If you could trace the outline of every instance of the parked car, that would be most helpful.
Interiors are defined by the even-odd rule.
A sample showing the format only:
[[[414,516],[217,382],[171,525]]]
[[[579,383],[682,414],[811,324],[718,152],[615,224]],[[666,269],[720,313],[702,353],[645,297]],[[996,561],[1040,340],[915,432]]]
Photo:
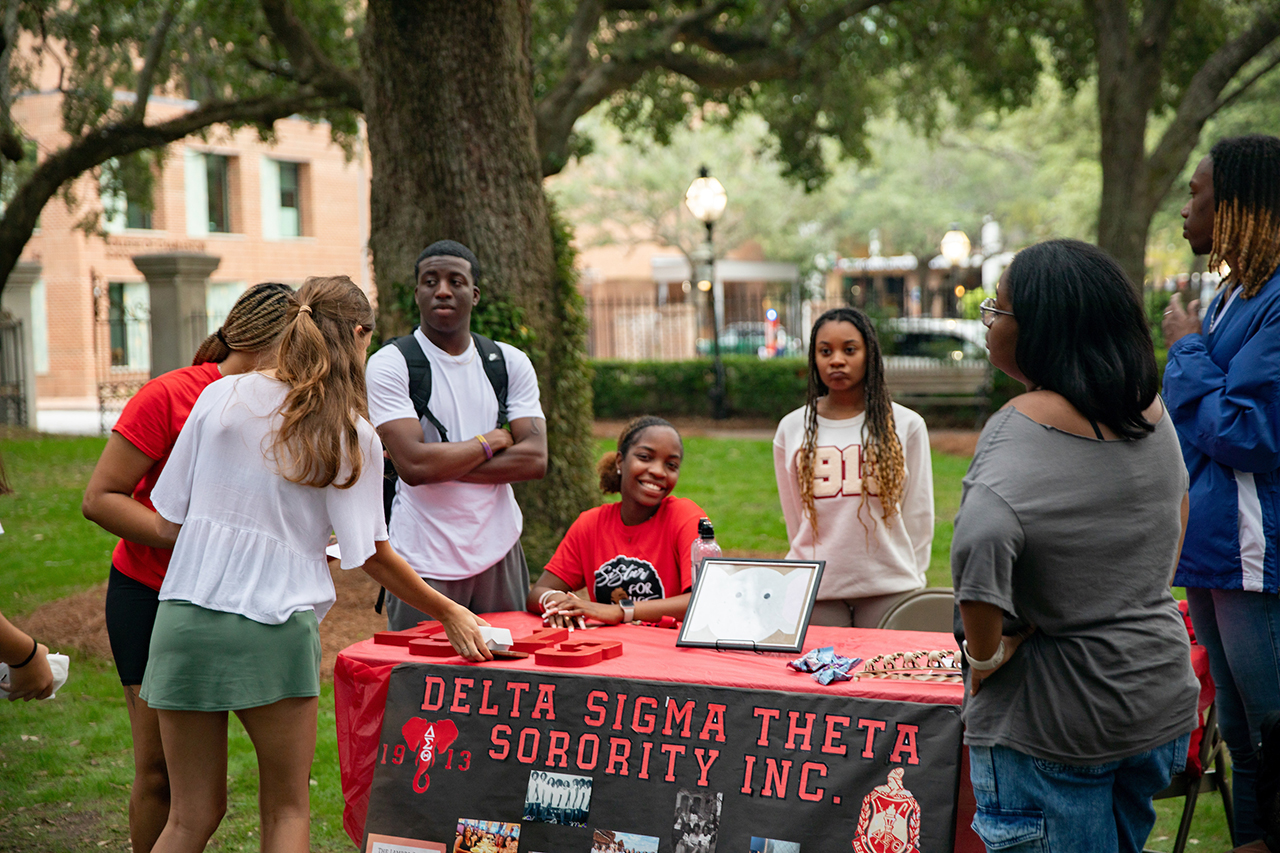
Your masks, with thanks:
[[[791,335],[780,325],[776,327],[773,346],[769,346],[768,323],[757,321],[739,321],[728,324],[720,333],[720,351],[722,355],[731,354],[750,354],[765,358],[797,353],[802,345],[799,338]],[[699,338],[696,344],[699,355],[709,355],[713,352],[712,341],[707,338]]]
[[[985,339],[986,328],[980,321],[946,318],[915,317],[911,318],[893,318],[880,321],[877,329],[886,363],[890,367],[930,366],[943,362],[959,364],[986,360]]]

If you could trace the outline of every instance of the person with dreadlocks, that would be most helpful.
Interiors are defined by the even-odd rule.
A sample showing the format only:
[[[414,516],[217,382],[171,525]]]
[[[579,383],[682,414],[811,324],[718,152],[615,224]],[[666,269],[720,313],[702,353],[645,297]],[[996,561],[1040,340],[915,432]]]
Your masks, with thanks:
[[[135,775],[130,801],[130,833],[134,852],[148,853],[162,830],[169,810],[169,784],[155,711],[139,698],[160,589],[172,553],[171,544],[157,538],[150,496],[196,400],[207,386],[224,376],[246,373],[273,364],[276,346],[295,300],[292,289],[281,283],[261,283],[250,288],[236,301],[220,328],[205,339],[196,352],[192,366],[165,373],[146,383],[125,407],[89,480],[81,507],[85,517],[121,538],[112,554],[106,601],[106,623],[113,654],[126,699],[134,745]]]
[[[775,473],[790,545],[787,559],[826,560],[811,624],[876,628],[887,609],[905,592],[923,588],[930,556],[934,519],[931,465],[927,429],[919,414],[893,402],[886,384],[879,342],[869,318],[859,310],[845,307],[827,311],[815,321],[809,343],[807,404],[781,419],[774,440]]]
[[[981,304],[991,365],[1028,388],[987,420],[965,478],[952,541],[951,566],[967,686],[962,714],[977,808],[972,827],[989,849],[1140,853],[1155,820],[1152,799],[1186,763],[1190,732],[1196,727],[1199,685],[1192,671],[1187,631],[1168,584],[1179,549],[1187,480],[1173,425],[1160,400],[1154,350],[1140,294],[1114,260],[1097,247],[1075,240],[1051,240],[1021,250],[1001,277],[995,296]]]
[[[658,622],[684,619],[693,582],[691,546],[698,535],[698,521],[707,514],[693,501],[671,495],[678,481],[685,450],[679,433],[669,422],[654,416],[642,416],[628,423],[618,439],[617,450],[604,455],[597,466],[601,491],[606,494],[619,493],[622,500],[584,511],[572,524],[543,573],[527,596],[526,607],[555,627],[571,627],[586,618],[613,624],[637,621]],[[586,587],[587,601],[578,597],[572,591]]]
[[[1202,328],[1197,300],[1184,311],[1176,295],[1163,322],[1169,352],[1163,387],[1190,476],[1190,515],[1174,584],[1185,588],[1198,643],[1206,647],[1215,684],[1218,722],[1233,757],[1236,844],[1261,838],[1253,785],[1259,767],[1262,719],[1280,708],[1280,434],[1280,204],[1280,138],[1254,135],[1220,140],[1197,167],[1190,181],[1191,197],[1183,209],[1184,233],[1194,253],[1209,255],[1209,269],[1230,268],[1207,313],[1207,328]]]

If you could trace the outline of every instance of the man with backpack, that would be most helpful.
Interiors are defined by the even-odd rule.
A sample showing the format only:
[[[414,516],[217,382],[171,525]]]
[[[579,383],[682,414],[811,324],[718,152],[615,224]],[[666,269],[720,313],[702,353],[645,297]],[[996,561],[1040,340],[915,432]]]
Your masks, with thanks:
[[[390,342],[371,357],[366,370],[369,415],[398,474],[389,527],[390,543],[433,588],[477,613],[524,609],[529,583],[527,563],[519,540],[523,518],[509,483],[543,478],[547,464],[546,429],[535,372],[528,355],[505,343],[496,343],[469,331],[472,308],[479,300],[480,265],[473,252],[458,242],[443,239],[424,249],[415,264],[415,296],[421,322],[411,335]],[[388,629],[401,631],[429,618],[387,593]]]

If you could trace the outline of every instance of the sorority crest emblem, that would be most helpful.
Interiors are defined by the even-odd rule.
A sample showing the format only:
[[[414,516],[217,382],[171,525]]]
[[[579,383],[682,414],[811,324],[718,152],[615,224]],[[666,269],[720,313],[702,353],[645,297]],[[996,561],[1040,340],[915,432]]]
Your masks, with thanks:
[[[435,762],[436,757],[450,746],[458,735],[458,729],[451,719],[431,722],[415,717],[407,721],[402,728],[402,734],[407,744],[414,753],[416,769],[413,781],[413,790],[417,793],[424,793],[431,783],[428,772]]]
[[[855,837],[851,843],[857,853],[919,853],[921,809],[914,796],[901,784],[905,771],[901,768],[895,768],[889,774],[886,784],[875,787],[863,800]]]

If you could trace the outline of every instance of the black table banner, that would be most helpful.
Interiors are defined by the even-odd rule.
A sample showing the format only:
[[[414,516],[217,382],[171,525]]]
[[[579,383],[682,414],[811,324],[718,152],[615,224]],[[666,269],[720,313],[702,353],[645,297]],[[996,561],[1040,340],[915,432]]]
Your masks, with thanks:
[[[409,662],[393,668],[367,815],[365,851],[447,851],[451,853],[790,853],[853,850],[857,853],[932,853],[952,850],[961,754],[961,721],[956,706],[674,683]]]

